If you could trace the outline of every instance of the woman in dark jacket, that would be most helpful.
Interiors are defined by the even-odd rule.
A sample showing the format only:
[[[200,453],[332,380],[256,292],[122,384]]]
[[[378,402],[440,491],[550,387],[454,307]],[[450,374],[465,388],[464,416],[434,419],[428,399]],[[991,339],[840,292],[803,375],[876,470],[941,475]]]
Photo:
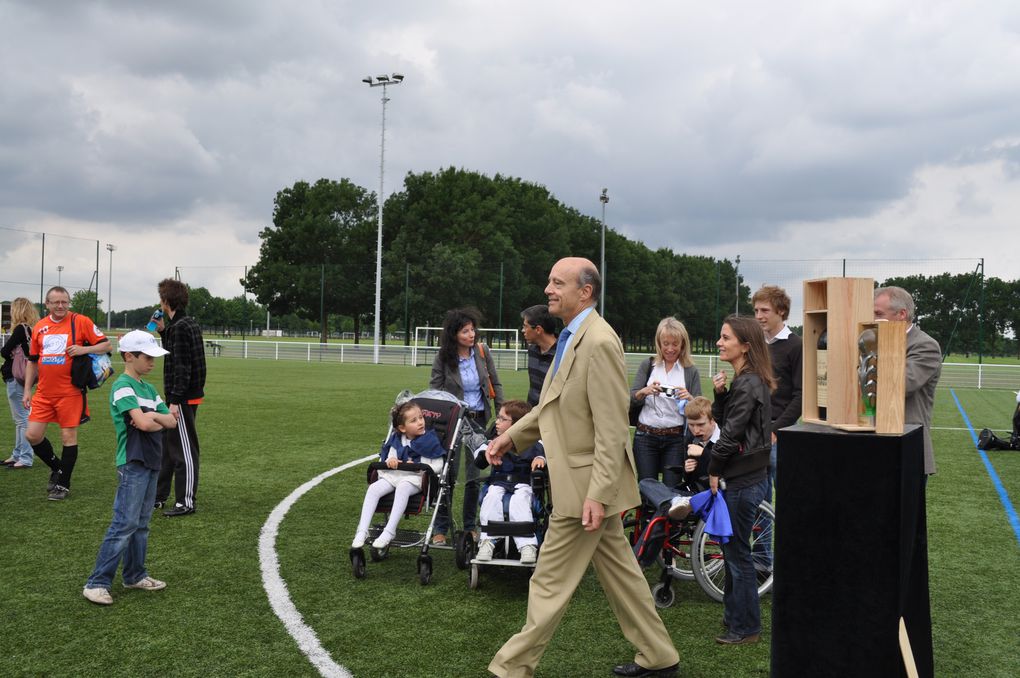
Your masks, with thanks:
[[[502,407],[504,400],[503,391],[490,350],[484,343],[476,343],[477,316],[472,310],[454,309],[447,313],[442,331],[439,351],[433,363],[430,388],[445,391],[466,402],[468,406],[468,419],[475,431],[484,431],[491,416]],[[463,511],[463,529],[477,533],[477,515],[479,496],[479,470],[474,464],[470,454],[462,454],[466,471]],[[436,519],[434,543],[445,543],[449,525],[449,517],[441,506]],[[451,475],[455,478],[458,469],[452,468]],[[495,405],[494,413],[490,408],[490,402]]]
[[[718,491],[720,476],[726,480],[725,497],[733,530],[733,537],[722,547],[727,576],[724,591],[724,624],[727,630],[715,640],[722,644],[757,643],[761,629],[757,578],[751,552],[751,529],[758,505],[765,499],[771,442],[771,393],[775,387],[769,354],[761,328],[753,318],[730,315],[724,323],[717,343],[720,359],[730,363],[734,372],[733,382],[727,390],[725,373],[721,371],[713,379],[715,394],[713,415],[721,429],[720,438],[714,446],[709,466],[709,482],[713,495]]]
[[[660,321],[655,335],[656,355],[640,365],[631,389],[631,411],[637,413],[636,428],[633,448],[639,481],[648,478],[658,480],[661,473],[663,483],[671,489],[679,482],[678,474],[667,468],[682,466],[686,425],[684,409],[689,400],[702,394],[699,371],[694,365],[691,355],[689,336],[683,324],[674,317],[667,317]]]
[[[9,458],[1,463],[5,466],[12,469],[30,468],[33,463],[33,451],[25,436],[29,411],[23,406],[24,383],[14,378],[13,372],[14,354],[15,348],[20,347],[25,357],[29,355],[29,341],[31,337],[31,329],[39,320],[39,315],[33,303],[26,298],[20,297],[12,302],[11,312],[12,318],[12,331],[7,341],[0,351],[4,361],[0,372],[6,385],[8,400],[15,427],[15,444]]]

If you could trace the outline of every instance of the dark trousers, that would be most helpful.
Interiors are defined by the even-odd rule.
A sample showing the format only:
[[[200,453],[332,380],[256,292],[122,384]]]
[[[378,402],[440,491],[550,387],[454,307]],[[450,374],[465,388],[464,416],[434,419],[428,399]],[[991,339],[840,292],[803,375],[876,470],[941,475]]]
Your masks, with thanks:
[[[763,480],[750,486],[735,490],[725,490],[725,498],[734,534],[722,547],[727,576],[724,587],[724,620],[731,631],[742,636],[760,633],[761,627],[757,577],[751,553],[751,538],[754,519],[759,505],[764,498],[767,480]]]
[[[477,516],[479,505],[479,486],[480,469],[475,465],[472,455],[473,450],[463,444],[458,453],[463,459],[462,463],[459,458],[449,471],[449,478],[455,483],[459,474],[457,466],[461,463],[465,469],[464,495],[462,513],[463,522],[462,526],[465,531],[477,530]],[[438,507],[435,523],[435,533],[445,535],[449,532],[450,524],[450,516],[445,504]],[[467,427],[476,434],[484,434],[484,419],[466,419]]]
[[[196,427],[198,405],[181,404],[177,429],[164,430],[162,462],[157,484],[156,501],[166,501],[169,497],[172,481],[175,488],[175,503],[190,508],[194,508],[199,476],[199,443]]]
[[[641,431],[635,431],[633,449],[637,471],[638,481],[648,478],[657,480],[661,474],[663,484],[670,488],[677,486],[681,480],[681,475],[667,469],[671,467],[682,466],[684,456],[683,435],[671,436],[662,436]]]

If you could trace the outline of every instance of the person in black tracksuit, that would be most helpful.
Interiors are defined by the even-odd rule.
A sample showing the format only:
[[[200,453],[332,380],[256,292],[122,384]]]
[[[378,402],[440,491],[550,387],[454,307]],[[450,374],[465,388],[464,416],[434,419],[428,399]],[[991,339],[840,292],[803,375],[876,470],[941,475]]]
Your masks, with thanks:
[[[156,321],[163,345],[170,353],[164,360],[164,387],[166,400],[171,412],[178,420],[177,429],[164,430],[163,459],[156,490],[156,508],[161,508],[169,498],[171,483],[175,489],[175,504],[162,513],[168,518],[194,514],[199,475],[199,443],[196,426],[198,408],[203,399],[206,370],[203,335],[195,319],[187,315],[188,289],[184,283],[173,279],[164,279],[158,286],[160,303],[165,317]]]

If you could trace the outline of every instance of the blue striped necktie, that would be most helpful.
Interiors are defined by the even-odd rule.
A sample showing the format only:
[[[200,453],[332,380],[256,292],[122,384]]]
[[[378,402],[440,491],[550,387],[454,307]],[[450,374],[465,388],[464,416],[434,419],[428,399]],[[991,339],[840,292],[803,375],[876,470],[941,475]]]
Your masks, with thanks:
[[[572,334],[569,330],[564,329],[559,335],[553,368],[553,374],[554,376],[558,368],[566,347],[567,341]]]

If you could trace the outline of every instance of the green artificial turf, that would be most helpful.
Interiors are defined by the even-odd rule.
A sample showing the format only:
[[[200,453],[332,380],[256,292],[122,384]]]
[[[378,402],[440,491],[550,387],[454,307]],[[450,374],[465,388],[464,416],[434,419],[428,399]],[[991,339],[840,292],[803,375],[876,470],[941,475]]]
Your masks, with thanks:
[[[92,395],[93,421],[80,430],[81,452],[69,500],[58,503],[45,500],[46,468],[40,461],[31,471],[0,471],[0,615],[5,642],[0,658],[1,676],[311,676],[318,675],[271,609],[262,585],[258,549],[259,533],[271,511],[299,486],[324,472],[377,451],[385,433],[389,406],[400,389],[423,390],[430,374],[426,368],[210,358],[207,400],[197,420],[203,449],[196,515],[173,520],[154,515],[148,561],[151,574],[169,583],[163,592],[126,591],[116,577],[111,608],[94,606],[80,596],[110,517],[115,485],[114,436],[107,405],[108,386]],[[281,570],[295,605],[333,659],[358,676],[481,676],[494,651],[524,623],[527,581],[522,571],[483,571],[479,590],[468,590],[466,572],[455,569],[452,551],[434,552],[434,581],[423,588],[416,579],[416,552],[398,551],[381,563],[369,563],[365,580],[354,580],[347,554],[366,484],[363,464],[330,476],[299,499],[281,523],[277,545]],[[1016,592],[1020,547],[981,458],[966,431],[935,430],[939,472],[928,485],[932,612],[936,664],[939,675],[1015,676],[1020,599]],[[723,611],[692,582],[678,582],[676,605],[660,612],[681,654],[682,676],[761,676],[768,675],[771,597],[763,598],[764,641],[754,646],[722,647],[713,643]],[[633,657],[591,572],[581,585],[539,669],[540,677],[605,675],[613,664]],[[1015,403],[1007,391],[957,392],[974,426],[1006,429]],[[1020,453],[992,452],[987,457],[1014,501],[1020,494]],[[949,391],[939,391],[934,426],[955,429],[965,426]],[[526,372],[501,373],[508,397],[523,397],[527,389]],[[0,441],[13,439],[10,417],[0,417]]]

